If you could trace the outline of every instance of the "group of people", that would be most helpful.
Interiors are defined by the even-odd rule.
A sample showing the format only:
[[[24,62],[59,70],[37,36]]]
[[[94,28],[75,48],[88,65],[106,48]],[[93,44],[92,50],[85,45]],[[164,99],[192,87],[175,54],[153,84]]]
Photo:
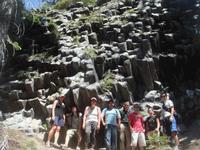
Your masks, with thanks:
[[[96,138],[97,134],[103,125],[105,129],[105,135],[104,137],[107,150],[135,150],[138,146],[140,150],[143,150],[146,146],[146,138],[155,132],[160,137],[161,125],[163,128],[162,134],[169,136],[175,141],[175,145],[174,149],[178,149],[179,141],[177,133],[176,120],[174,116],[174,107],[173,103],[169,98],[168,93],[161,93],[161,97],[163,104],[161,114],[160,116],[156,115],[153,108],[151,107],[148,108],[148,116],[146,117],[143,116],[140,111],[141,108],[139,103],[134,103],[131,107],[129,102],[124,102],[121,108],[119,109],[115,107],[113,99],[110,97],[107,101],[107,107],[102,110],[97,105],[97,98],[93,97],[90,100],[90,105],[86,107],[83,115],[78,111],[77,106],[72,106],[70,114],[64,114],[64,97],[62,96],[59,100],[55,100],[53,104],[52,111],[52,118],[54,122],[49,132],[48,137],[47,145],[50,146],[50,142],[54,135],[54,144],[58,146],[58,140],[60,128],[67,124],[68,129],[66,133],[65,143],[64,146],[69,148],[69,142],[71,138],[75,135],[77,136],[77,145],[76,150],[80,149],[80,145],[82,138],[82,134],[85,137],[84,140],[85,141],[84,148],[87,149],[91,148],[94,149],[96,148]],[[80,132],[84,130],[84,134]]]

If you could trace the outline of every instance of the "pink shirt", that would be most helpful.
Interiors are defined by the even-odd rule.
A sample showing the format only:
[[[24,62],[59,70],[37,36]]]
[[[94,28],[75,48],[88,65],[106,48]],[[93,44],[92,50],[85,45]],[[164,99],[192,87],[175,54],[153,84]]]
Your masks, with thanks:
[[[138,112],[131,112],[133,113],[129,114],[128,119],[129,119],[130,125],[133,131],[138,132],[144,132],[143,123],[143,116]]]

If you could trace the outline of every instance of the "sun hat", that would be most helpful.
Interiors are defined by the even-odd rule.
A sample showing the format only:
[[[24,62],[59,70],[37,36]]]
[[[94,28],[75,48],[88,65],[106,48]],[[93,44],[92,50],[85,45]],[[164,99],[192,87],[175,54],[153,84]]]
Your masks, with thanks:
[[[95,97],[93,97],[89,100],[93,100],[97,101],[97,98]]]

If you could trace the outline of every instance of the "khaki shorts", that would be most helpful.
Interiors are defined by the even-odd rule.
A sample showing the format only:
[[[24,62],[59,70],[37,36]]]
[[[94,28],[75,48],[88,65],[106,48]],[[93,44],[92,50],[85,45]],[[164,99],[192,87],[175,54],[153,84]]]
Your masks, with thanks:
[[[142,132],[138,132],[132,131],[131,134],[131,146],[132,146],[136,147],[137,145],[138,143],[139,145],[139,147],[145,147],[146,146],[146,142],[144,133]]]

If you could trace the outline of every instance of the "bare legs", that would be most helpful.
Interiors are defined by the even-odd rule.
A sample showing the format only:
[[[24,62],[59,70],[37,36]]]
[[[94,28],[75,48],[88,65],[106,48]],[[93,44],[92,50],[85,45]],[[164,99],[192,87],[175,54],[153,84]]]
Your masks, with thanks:
[[[179,140],[178,136],[176,132],[172,132],[172,135],[171,133],[173,140],[174,138],[175,144],[177,147],[179,144]]]
[[[50,131],[49,132],[48,137],[47,146],[50,146],[50,142],[54,135],[55,134],[54,140],[54,144],[56,144],[57,146],[58,142],[57,144],[58,141],[60,129],[60,126],[53,125]]]

